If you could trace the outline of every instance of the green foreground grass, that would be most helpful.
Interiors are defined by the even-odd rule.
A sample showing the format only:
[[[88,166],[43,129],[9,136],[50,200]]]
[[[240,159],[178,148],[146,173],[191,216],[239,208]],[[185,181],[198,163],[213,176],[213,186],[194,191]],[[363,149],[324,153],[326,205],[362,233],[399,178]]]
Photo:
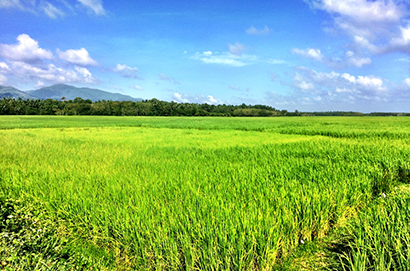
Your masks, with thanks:
[[[278,118],[210,118],[124,117],[81,117],[1,116],[0,121],[0,217],[1,268],[12,270],[235,270],[409,270],[409,197],[404,184],[409,183],[410,153],[410,118],[349,117]]]

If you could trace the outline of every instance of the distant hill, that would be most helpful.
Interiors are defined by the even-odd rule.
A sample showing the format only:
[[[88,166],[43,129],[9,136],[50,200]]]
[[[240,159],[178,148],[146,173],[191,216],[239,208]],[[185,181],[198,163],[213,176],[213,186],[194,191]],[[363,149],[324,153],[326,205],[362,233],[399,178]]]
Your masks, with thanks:
[[[7,97],[18,99],[16,98],[29,99],[37,99],[37,98],[30,95],[25,92],[19,90],[15,88],[7,86],[0,86],[0,99],[7,98],[9,98]]]
[[[73,100],[78,97],[80,97],[85,100],[89,99],[93,101],[103,100],[122,101],[143,101],[139,98],[134,98],[130,96],[117,93],[113,93],[97,89],[85,88],[78,88],[73,86],[61,84],[57,84],[52,86],[46,87],[36,90],[27,91],[27,95],[28,94],[39,99],[54,99],[59,100],[64,97],[68,100]]]

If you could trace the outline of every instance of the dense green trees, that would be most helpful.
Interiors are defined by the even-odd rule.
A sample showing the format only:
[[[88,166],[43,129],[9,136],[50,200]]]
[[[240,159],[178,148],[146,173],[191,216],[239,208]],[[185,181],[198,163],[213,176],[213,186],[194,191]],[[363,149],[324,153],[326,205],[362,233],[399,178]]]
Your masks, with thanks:
[[[76,98],[73,100],[54,100],[50,99],[44,100],[29,100],[6,98],[0,99],[0,115],[102,115],[125,116],[274,116],[283,115],[282,112],[268,106],[260,105],[256,105],[252,106],[243,104],[239,106],[227,105],[218,105],[170,102],[162,101],[155,99],[147,100],[139,102],[123,101],[108,101],[104,100],[93,102],[88,99]]]
[[[79,97],[72,100],[66,100],[64,97],[60,100],[47,99],[45,100],[28,100],[8,98],[0,99],[0,115],[85,115],[140,116],[226,116],[249,117],[297,116],[363,116],[367,114],[355,112],[342,112],[338,111],[326,112],[311,112],[311,113],[295,111],[290,113],[286,110],[278,110],[272,107],[265,105],[248,105],[244,104],[238,105],[219,105],[188,103],[181,103],[161,101],[157,99],[146,100],[141,102],[123,101],[108,101],[104,100],[93,102],[89,99],[85,100]],[[376,115],[391,116],[393,115],[410,116],[410,113],[371,113],[370,115]]]

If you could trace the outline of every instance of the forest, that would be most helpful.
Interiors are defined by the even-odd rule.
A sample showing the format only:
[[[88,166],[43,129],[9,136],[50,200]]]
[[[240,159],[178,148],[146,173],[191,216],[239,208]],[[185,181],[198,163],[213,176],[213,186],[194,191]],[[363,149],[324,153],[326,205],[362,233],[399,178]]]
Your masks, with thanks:
[[[380,113],[376,112],[367,114],[358,112],[337,111],[321,112],[300,112],[297,110],[290,112],[286,110],[279,110],[267,105],[249,105],[243,104],[239,105],[213,104],[182,103],[162,101],[157,99],[144,100],[139,102],[102,100],[94,102],[89,99],[85,100],[79,97],[72,100],[67,100],[63,96],[61,100],[47,99],[43,100],[39,99],[22,99],[4,98],[0,100],[0,115],[88,115],[111,116],[210,116],[233,117],[266,117],[289,116],[410,116],[410,113],[388,113],[384,112]]]

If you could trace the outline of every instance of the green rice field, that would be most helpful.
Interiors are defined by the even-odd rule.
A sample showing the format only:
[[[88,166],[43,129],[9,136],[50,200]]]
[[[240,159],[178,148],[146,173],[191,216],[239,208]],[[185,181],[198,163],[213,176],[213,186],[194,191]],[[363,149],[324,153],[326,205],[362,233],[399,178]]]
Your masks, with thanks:
[[[307,117],[253,118],[166,117],[0,116],[0,269],[9,270],[410,270],[410,192],[407,186],[410,182],[410,117]]]

